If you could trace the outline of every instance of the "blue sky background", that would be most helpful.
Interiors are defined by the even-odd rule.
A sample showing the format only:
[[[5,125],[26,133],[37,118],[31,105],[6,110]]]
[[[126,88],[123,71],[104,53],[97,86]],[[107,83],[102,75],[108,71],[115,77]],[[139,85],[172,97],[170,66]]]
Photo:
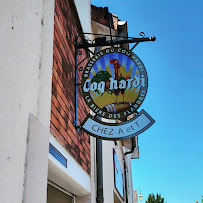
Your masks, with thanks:
[[[140,188],[142,192],[144,201],[150,193],[160,193],[165,199],[167,203],[194,203],[197,201],[201,202],[201,197],[203,194],[203,120],[202,116],[203,112],[202,108],[203,104],[203,7],[203,0],[158,0],[154,1],[148,0],[92,0],[92,4],[98,6],[109,6],[109,11],[119,16],[120,19],[128,21],[128,26],[129,36],[138,37],[139,32],[145,32],[146,37],[153,36],[157,37],[156,42],[148,42],[140,43],[134,51],[142,60],[148,72],[149,82],[148,94],[141,108],[145,109],[157,122],[148,130],[139,136],[140,159],[132,161],[133,173],[133,181],[134,189]]]

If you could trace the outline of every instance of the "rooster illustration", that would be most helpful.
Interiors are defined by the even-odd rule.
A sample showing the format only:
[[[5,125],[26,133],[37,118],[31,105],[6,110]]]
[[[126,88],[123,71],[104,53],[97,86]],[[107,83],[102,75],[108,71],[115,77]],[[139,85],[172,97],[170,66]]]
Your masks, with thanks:
[[[119,62],[119,60],[117,59],[114,59],[110,60],[110,63],[112,63],[114,67],[115,79],[116,81],[117,79],[118,83],[122,80],[123,80],[127,81],[125,80],[130,79],[130,76],[128,72],[123,68]],[[116,95],[116,102],[117,104],[117,99],[120,92],[121,92],[121,93],[123,97],[123,103],[125,103],[124,98],[125,89],[119,89],[119,88],[116,90],[114,90],[114,94]]]
[[[116,99],[115,103],[118,104],[117,100],[119,95],[119,93],[121,93],[123,97],[123,102],[120,103],[125,103],[124,98],[125,89],[119,89],[121,88],[111,90],[109,89],[110,87],[110,78],[112,78],[112,75],[106,71],[100,71],[92,78],[91,83],[95,82],[100,83],[98,82],[104,81],[105,83],[105,91],[109,93],[110,94],[114,94],[116,95]],[[118,59],[114,59],[110,60],[110,63],[113,64],[114,68],[114,73],[115,77],[114,79],[118,81],[118,84],[121,80],[125,80],[130,79],[130,75],[120,64]]]

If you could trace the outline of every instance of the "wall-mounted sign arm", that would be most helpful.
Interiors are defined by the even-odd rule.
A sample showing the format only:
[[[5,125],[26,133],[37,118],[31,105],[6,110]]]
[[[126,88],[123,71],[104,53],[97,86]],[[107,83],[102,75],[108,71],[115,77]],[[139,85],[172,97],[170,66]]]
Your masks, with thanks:
[[[77,64],[77,67],[81,64],[87,59],[89,58],[89,54],[88,53],[87,57],[86,57],[81,61]]]
[[[79,67],[79,65],[81,65],[84,61],[90,57],[90,53],[94,55],[94,51],[93,53],[88,47],[84,47],[84,49],[88,51],[87,56],[82,60],[78,63],[78,55],[82,55],[82,53],[83,52],[79,51],[78,46],[78,40],[81,36],[79,35],[77,36],[76,36],[74,41],[75,49],[75,118],[73,120],[73,124],[77,131],[79,131],[80,127],[78,124],[78,86],[80,86],[83,84],[80,82],[78,82],[78,71],[83,71],[84,69],[83,67]]]
[[[73,124],[77,131],[79,131],[80,126],[78,126],[78,93],[77,95],[78,89],[78,72],[77,74],[78,68],[77,60],[78,54],[77,43],[79,36],[76,36],[74,41],[75,49],[75,118],[73,118]]]
[[[83,35],[89,35],[102,36],[107,36],[105,37],[109,36],[108,37],[112,36],[109,34],[104,34],[92,33],[88,33],[84,32]],[[134,37],[124,36],[122,36],[122,38],[127,39],[132,38],[130,39],[134,39]],[[113,36],[111,37],[117,38],[121,38],[121,36],[119,35],[111,35]],[[143,37],[143,34],[139,34],[141,33],[145,33],[143,32],[141,32],[138,34]]]
[[[93,55],[95,55],[95,53],[89,49],[87,48],[89,47],[84,47],[84,49],[85,49]]]
[[[132,50],[140,43],[138,42],[136,43],[135,44],[130,50],[130,51],[134,51]]]
[[[91,47],[104,46],[119,45],[121,44],[132,43],[136,43],[150,41],[155,41],[156,39],[156,37],[152,36],[153,37],[136,38],[131,38],[126,40],[122,40],[114,41],[116,40],[111,41],[110,39],[110,41],[93,43],[85,42],[81,42],[77,44],[77,48],[87,48]]]
[[[78,86],[82,85],[83,97],[86,103],[88,103],[91,110],[98,112],[104,117],[108,119],[118,119],[126,117],[135,112],[135,110],[139,108],[145,97],[147,90],[148,83],[146,71],[144,65],[140,59],[133,53],[130,51],[133,49],[141,42],[151,41],[155,41],[157,39],[154,37],[145,37],[143,32],[142,34],[142,38],[136,38],[126,37],[121,40],[107,41],[105,37],[96,38],[96,39],[90,42],[90,41],[81,40],[79,43],[78,39],[81,37],[79,36],[76,37],[74,42],[75,48],[75,116],[74,125],[78,132],[80,127],[78,124]],[[95,55],[89,60],[87,67],[86,65],[83,74],[83,81],[78,82],[78,71],[82,71],[84,67],[78,67],[78,63],[77,59],[79,54],[79,49],[83,49],[82,48]],[[94,105],[93,97],[88,93],[90,91],[97,91],[93,94],[101,100],[103,93],[107,91],[106,96],[111,97],[111,104],[106,104],[102,107],[98,107],[99,104]],[[100,65],[104,63],[99,59],[108,53],[109,55],[108,59],[111,61],[105,61],[106,66],[101,69],[95,68],[97,69],[93,69],[94,76],[90,74],[94,63],[98,60]],[[126,43],[136,43],[131,50],[126,50],[119,47],[112,47],[110,46],[113,45],[125,44]],[[111,47],[106,49],[101,51],[96,54],[92,52],[89,48],[92,47],[99,47],[108,46]],[[116,60],[114,53],[110,52],[114,52],[118,54],[120,58]],[[135,70],[131,70],[131,64],[135,64],[133,66]],[[121,62],[123,60],[122,64],[126,67],[124,71]],[[112,64],[110,69],[108,69],[109,64]],[[137,92],[137,86],[141,89]],[[126,88],[131,89],[131,91],[125,90]],[[103,97],[103,103],[107,103],[105,102]],[[124,107],[126,111],[122,110]],[[120,100],[121,106],[119,103],[119,99]],[[94,34],[93,32],[88,34]],[[117,85],[119,85],[119,90],[117,86]],[[119,98],[119,94],[122,96]]]
[[[81,86],[83,84],[81,83],[77,83],[76,86]]]
[[[138,42],[136,43],[135,44],[130,50],[130,51],[134,51],[132,50],[140,43]],[[144,38],[145,37],[145,33],[144,32],[140,32],[139,35]]]

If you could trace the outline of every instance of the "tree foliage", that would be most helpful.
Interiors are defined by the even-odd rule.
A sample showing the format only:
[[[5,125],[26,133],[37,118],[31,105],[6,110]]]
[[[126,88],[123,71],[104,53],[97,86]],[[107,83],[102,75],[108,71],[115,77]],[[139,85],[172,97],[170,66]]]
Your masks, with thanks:
[[[146,203],[164,203],[164,198],[163,198],[160,196],[162,195],[157,193],[156,197],[152,192],[150,195],[149,193],[148,200],[147,199]]]

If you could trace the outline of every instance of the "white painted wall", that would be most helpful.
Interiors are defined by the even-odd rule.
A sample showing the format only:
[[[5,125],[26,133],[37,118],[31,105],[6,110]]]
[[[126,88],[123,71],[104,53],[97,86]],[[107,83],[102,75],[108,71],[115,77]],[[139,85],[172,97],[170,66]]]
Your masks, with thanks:
[[[49,168],[48,179],[67,190],[73,194],[79,196],[84,196],[90,194],[90,177],[87,173],[74,159],[66,150],[51,134],[49,140],[52,145],[66,158],[67,162],[67,168],[60,163],[57,159],[50,154],[49,155]],[[61,174],[63,174],[62,177],[61,176],[60,178]]]
[[[113,193],[114,187],[114,173],[113,156],[113,148],[115,148],[115,145],[113,141],[102,141],[103,159],[103,189],[104,199],[104,203],[107,203],[114,202],[114,197]]]
[[[115,192],[114,185],[114,176],[113,155],[113,149],[115,149],[117,155],[119,160],[120,160],[120,164],[123,171],[124,173],[124,159],[126,159],[126,163],[129,170],[129,175],[128,179],[130,188],[128,199],[129,201],[127,202],[133,202],[133,196],[132,179],[131,158],[131,154],[126,157],[124,157],[125,150],[122,146],[120,142],[118,142],[118,146],[115,146],[115,143],[112,141],[102,141],[103,146],[103,185],[104,203],[107,203],[114,202],[114,190]],[[109,34],[109,28],[106,26],[94,21],[92,21],[92,32],[97,33]],[[93,178],[93,175],[97,176],[96,175],[96,165],[95,165],[90,168],[95,170],[91,172],[91,178],[95,180],[95,182],[92,182],[92,186],[96,186],[96,177]],[[96,156],[95,142],[93,140],[92,143],[91,150],[95,150],[95,154],[91,153],[91,159],[93,159],[93,156]],[[111,120],[103,119],[104,122],[116,122]],[[92,196],[92,202],[95,203],[96,196]],[[112,29],[113,36],[114,35],[116,35],[116,31]],[[95,160],[94,163],[92,160],[91,165],[96,164]],[[96,187],[94,187],[95,192],[96,191]],[[91,139],[94,140],[94,138]]]
[[[91,31],[91,0],[74,0],[78,13],[80,20],[83,31],[83,32],[90,33]]]
[[[131,159],[131,155],[133,154],[129,154],[125,156],[125,160],[127,165],[128,171],[128,176],[127,178],[128,188],[129,186],[128,191],[128,200],[129,202],[133,202],[134,200],[133,201],[134,197],[133,185],[132,174]]]
[[[45,127],[41,123],[36,117],[31,114],[30,113],[29,120],[28,133],[27,144],[26,161],[25,168],[24,189],[23,198],[23,202],[28,203],[34,203],[38,202],[41,203],[45,203],[46,201],[47,185],[47,176],[48,166],[47,161],[49,145],[47,144],[49,141],[49,134],[48,131],[50,130]]]
[[[52,77],[53,55],[53,50],[54,28],[54,18],[55,4],[55,0],[51,0],[47,1],[43,0],[39,0],[43,2],[43,8],[41,19],[41,39],[40,58],[39,67],[41,67],[39,71],[39,86],[38,107],[38,111],[37,115],[39,119],[46,128],[50,128],[50,121],[51,101],[51,96],[52,90],[51,92],[52,84]]]
[[[90,139],[91,160],[91,203],[95,203],[96,201],[96,186],[97,182],[95,181],[97,181],[96,168],[96,138],[95,138],[91,136]]]
[[[87,196],[83,198],[81,197],[77,197],[76,202],[82,202],[87,203],[91,202],[92,203],[96,202],[96,175],[95,170],[96,164],[95,166],[96,160],[96,154],[95,145],[96,141],[95,138],[91,137],[90,138],[90,150],[91,156],[90,154],[91,160],[91,176],[90,174],[91,180],[90,184],[91,190],[91,192],[90,197],[88,194]],[[92,32],[91,21],[91,0],[74,0],[78,14],[83,31],[83,32],[90,33]],[[85,35],[90,39],[94,36],[90,35]]]
[[[28,119],[30,113],[38,117],[45,127],[49,126],[50,118],[51,75],[52,71],[53,32],[54,0],[47,1],[39,0],[9,0],[0,2],[0,79],[0,93],[1,97],[0,102],[0,131],[1,135],[0,148],[0,189],[1,193],[0,198],[0,202],[9,203],[17,203],[22,202],[23,196],[23,188],[25,173],[25,160],[27,143]]]

